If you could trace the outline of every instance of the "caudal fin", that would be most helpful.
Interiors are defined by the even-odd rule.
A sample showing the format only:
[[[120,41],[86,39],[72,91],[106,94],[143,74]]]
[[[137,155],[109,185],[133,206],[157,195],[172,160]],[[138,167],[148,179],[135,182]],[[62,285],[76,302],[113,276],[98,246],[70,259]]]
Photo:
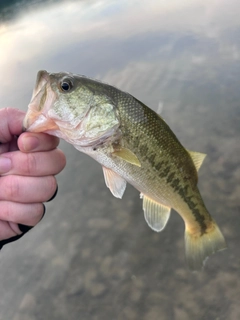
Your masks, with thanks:
[[[201,235],[202,234],[191,233],[186,227],[185,234],[185,242],[186,258],[189,268],[194,271],[197,270],[201,270],[206,260],[210,255],[215,253],[215,252],[223,250],[227,248],[225,240],[220,230],[215,222],[212,223],[210,230],[205,233]]]

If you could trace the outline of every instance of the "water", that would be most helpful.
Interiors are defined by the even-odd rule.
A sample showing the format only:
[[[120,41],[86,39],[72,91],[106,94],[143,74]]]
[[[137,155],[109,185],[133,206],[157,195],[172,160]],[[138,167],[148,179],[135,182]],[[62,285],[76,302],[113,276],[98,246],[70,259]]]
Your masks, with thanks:
[[[238,1],[153,1],[93,1],[28,1],[12,2],[2,1],[0,7],[0,108],[9,106],[26,110],[38,70],[43,69],[54,72],[69,71],[100,79],[131,93],[152,108],[159,111],[184,145],[191,150],[208,153],[199,174],[199,186],[207,207],[220,226],[227,240],[229,249],[210,258],[203,273],[193,274],[187,270],[184,258],[184,227],[181,219],[174,211],[165,230],[159,235],[150,230],[144,220],[138,192],[129,186],[122,200],[115,199],[104,185],[101,169],[99,165],[64,142],[60,144],[67,156],[67,168],[58,176],[59,192],[58,197],[47,205],[47,214],[40,224],[18,242],[8,245],[1,251],[0,270],[0,319],[28,320],[43,319],[143,320],[170,319],[240,319],[239,301],[240,297],[240,257],[238,245],[240,240],[239,138],[240,108],[240,24],[239,20],[240,6]]]

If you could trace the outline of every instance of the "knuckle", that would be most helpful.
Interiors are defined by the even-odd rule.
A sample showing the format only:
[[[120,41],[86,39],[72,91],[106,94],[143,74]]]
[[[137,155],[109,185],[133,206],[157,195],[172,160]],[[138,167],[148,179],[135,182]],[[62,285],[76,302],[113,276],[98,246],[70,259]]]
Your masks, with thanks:
[[[60,167],[60,171],[63,170],[66,165],[66,158],[64,154],[61,150],[57,149],[59,153]]]
[[[10,207],[10,203],[8,201],[4,201],[3,205],[1,206],[1,210],[4,216],[4,220],[7,221],[11,221],[12,219],[12,211]]]
[[[32,209],[31,220],[29,223],[33,226],[34,226],[42,219],[43,213],[43,204],[41,203],[36,203],[32,205]]]
[[[57,182],[55,177],[53,176],[49,176],[48,179],[47,184],[48,194],[46,196],[47,200],[51,197],[56,190],[57,186]]]
[[[55,149],[50,152],[52,153],[48,155],[51,156],[52,166],[53,164],[52,170],[52,174],[57,174],[61,171],[62,171],[66,164],[66,158],[63,152],[59,149]]]
[[[38,206],[38,212],[37,219],[36,223],[40,222],[42,219],[45,213],[45,205],[44,207],[43,203],[39,203]]]
[[[8,176],[5,183],[4,188],[5,192],[5,196],[8,201],[8,199],[12,200],[19,199],[20,193],[20,185],[18,176]]]
[[[28,153],[30,154],[26,154],[26,159],[24,167],[25,172],[27,175],[31,175],[32,173],[36,172],[37,168],[37,166],[36,159],[34,154]]]

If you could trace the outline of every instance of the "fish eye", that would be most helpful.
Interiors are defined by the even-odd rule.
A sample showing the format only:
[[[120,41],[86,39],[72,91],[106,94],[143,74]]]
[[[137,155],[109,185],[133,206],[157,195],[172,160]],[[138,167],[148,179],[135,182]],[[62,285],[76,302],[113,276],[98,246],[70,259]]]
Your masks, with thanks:
[[[64,80],[60,83],[60,87],[63,92],[66,92],[72,89],[73,88],[73,84],[70,80],[66,79]]]

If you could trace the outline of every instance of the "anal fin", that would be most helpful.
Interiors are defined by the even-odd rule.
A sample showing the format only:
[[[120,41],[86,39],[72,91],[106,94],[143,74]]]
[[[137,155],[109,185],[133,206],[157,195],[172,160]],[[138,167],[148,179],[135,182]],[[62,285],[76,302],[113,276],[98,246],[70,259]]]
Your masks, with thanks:
[[[143,195],[143,204],[144,216],[146,221],[150,228],[157,232],[158,232],[162,231],[165,227],[167,223],[170,216],[170,214],[171,208],[163,205],[153,200],[145,195]]]
[[[103,171],[106,185],[110,190],[114,196],[118,198],[122,198],[123,195],[126,188],[126,181],[119,175],[110,169],[107,168],[103,166]]]

